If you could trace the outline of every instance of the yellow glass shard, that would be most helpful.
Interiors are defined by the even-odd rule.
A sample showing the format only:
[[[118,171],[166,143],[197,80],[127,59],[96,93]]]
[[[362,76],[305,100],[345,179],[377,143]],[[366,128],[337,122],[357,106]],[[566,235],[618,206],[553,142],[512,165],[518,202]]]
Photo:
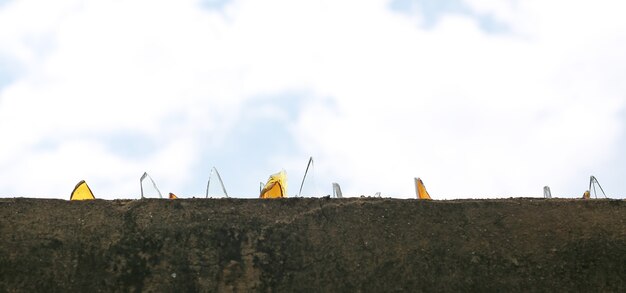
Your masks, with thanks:
[[[95,198],[92,192],[89,187],[84,180],[81,180],[75,187],[71,194],[70,200],[94,200]]]
[[[178,198],[175,194],[171,193],[169,193],[169,199],[178,199]]]
[[[415,178],[416,191],[418,200],[419,199],[428,199],[430,200],[431,198],[424,185],[421,179],[419,178]]]
[[[585,199],[590,199],[590,191],[588,190],[587,189],[584,193],[582,198]]]
[[[286,174],[284,170],[283,170],[278,173],[271,175],[263,188],[260,193],[260,198],[280,198],[287,197],[287,181]]]

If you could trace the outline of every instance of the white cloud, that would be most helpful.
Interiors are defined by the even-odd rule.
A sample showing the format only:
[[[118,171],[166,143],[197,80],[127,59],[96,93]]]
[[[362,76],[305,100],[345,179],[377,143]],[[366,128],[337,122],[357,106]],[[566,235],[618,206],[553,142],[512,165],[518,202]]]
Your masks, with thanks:
[[[488,34],[468,15],[446,15],[431,29],[422,29],[414,18],[389,10],[387,1],[232,1],[219,10],[205,10],[196,1],[70,1],[49,3],[45,14],[40,15],[42,1],[13,1],[0,8],[0,53],[20,61],[21,69],[15,82],[0,90],[0,136],[8,138],[0,147],[0,175],[11,179],[0,183],[0,188],[24,195],[62,194],[80,179],[87,179],[94,192],[113,198],[138,194],[138,178],[145,169],[157,180],[162,192],[188,190],[190,184],[198,185],[198,159],[221,147],[254,100],[290,92],[306,92],[309,97],[297,110],[260,103],[259,118],[289,121],[293,111],[298,111],[294,123],[286,126],[300,147],[289,154],[266,154],[279,162],[244,168],[224,181],[238,182],[237,178],[259,177],[262,170],[283,164],[291,176],[291,194],[297,192],[307,155],[316,157],[316,180],[325,194],[330,192],[330,181],[338,181],[347,195],[372,194],[377,191],[402,198],[414,195],[412,177],[421,176],[434,197],[462,197],[540,195],[542,185],[551,184],[555,195],[576,195],[589,172],[619,152],[618,139],[624,132],[619,114],[625,107],[624,87],[626,22],[619,15],[620,4],[606,3],[600,9],[581,2],[568,3],[567,9],[541,2],[466,1],[477,14],[490,14],[510,27],[512,34]],[[119,132],[138,133],[154,142],[155,150],[140,158],[128,158],[113,151],[101,137]],[[254,196],[258,182],[239,182],[228,193]],[[41,178],[37,187],[29,183],[29,178]]]
[[[618,80],[625,66],[621,52],[626,44],[617,42],[625,37],[624,22],[591,19],[583,25],[563,23],[561,16],[566,12],[557,6],[551,15],[524,15],[503,19],[509,21],[549,17],[537,31],[525,31],[508,36],[488,34],[479,30],[472,21],[463,17],[447,17],[432,31],[413,31],[395,38],[387,33],[404,29],[391,22],[370,22],[377,25],[389,25],[372,32],[367,38],[350,43],[346,51],[359,51],[368,70],[354,74],[337,74],[351,77],[347,82],[337,76],[334,80],[341,80],[334,92],[343,110],[337,115],[316,120],[317,108],[301,118],[303,141],[329,151],[326,158],[330,162],[335,162],[332,175],[348,181],[351,193],[382,191],[397,196],[406,196],[414,193],[410,180],[412,176],[423,176],[433,193],[448,197],[540,195],[541,186],[549,184],[563,196],[578,195],[593,168],[617,152],[616,139],[624,132],[619,114],[625,108],[622,84]],[[606,34],[606,22],[614,25],[606,38],[593,37],[588,39],[575,34],[578,29],[593,34]],[[371,39],[380,40],[389,48],[402,49],[381,51],[365,44]],[[577,25],[571,34],[563,34],[561,28],[570,25]],[[545,13],[540,3],[538,11]]]

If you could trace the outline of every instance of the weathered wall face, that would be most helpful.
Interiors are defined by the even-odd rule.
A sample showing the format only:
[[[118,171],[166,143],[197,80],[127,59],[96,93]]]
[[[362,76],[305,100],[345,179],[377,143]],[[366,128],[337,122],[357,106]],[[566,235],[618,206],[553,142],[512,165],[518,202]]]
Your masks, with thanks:
[[[194,291],[244,292],[255,291],[291,292],[297,291],[340,292],[436,291],[580,291],[626,291],[626,200],[558,200],[528,199],[429,201],[360,198],[344,199],[285,199],[277,200],[213,199],[68,202],[60,200],[21,199],[0,199],[0,291],[94,292],[101,291],[187,292]]]

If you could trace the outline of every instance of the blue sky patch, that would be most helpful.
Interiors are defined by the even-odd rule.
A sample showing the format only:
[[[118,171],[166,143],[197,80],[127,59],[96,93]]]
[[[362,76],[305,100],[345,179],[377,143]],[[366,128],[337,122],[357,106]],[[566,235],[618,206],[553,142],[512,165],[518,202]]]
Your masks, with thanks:
[[[148,157],[156,151],[158,146],[156,141],[150,137],[139,132],[125,131],[99,135],[98,136],[98,140],[102,141],[111,152],[126,159],[137,160]]]
[[[222,10],[227,4],[231,2],[231,0],[201,0],[200,3],[201,7],[206,9],[213,10]]]
[[[475,16],[479,26],[482,30],[486,32],[495,34],[502,33],[508,33],[512,31],[508,25],[504,22],[500,21],[491,15],[486,13],[485,15],[481,15]]]
[[[14,64],[7,59],[0,55],[0,90],[14,81],[16,77]]]
[[[44,151],[49,151],[57,149],[63,142],[72,141],[96,141],[103,144],[106,148],[114,154],[129,160],[137,160],[148,157],[152,154],[157,151],[158,144],[155,140],[148,136],[139,132],[125,131],[119,131],[108,133],[89,133],[91,134],[80,133],[52,138],[48,138],[41,140],[33,146],[33,150]]]
[[[390,4],[390,8],[395,11],[405,13],[411,13],[416,12],[420,14],[423,20],[422,25],[425,28],[432,28],[436,25],[440,18],[446,14],[462,14],[466,15],[470,13],[469,8],[464,3],[459,0],[393,0]]]
[[[240,111],[242,118],[235,124],[219,147],[208,147],[208,142],[195,168],[196,177],[189,183],[194,186],[184,192],[189,196],[203,195],[211,168],[215,166],[219,171],[230,195],[250,197],[256,195],[256,190],[260,181],[265,181],[270,174],[281,170],[272,159],[278,156],[287,156],[296,155],[298,148],[291,131],[291,126],[296,120],[303,104],[307,99],[306,93],[287,92],[255,98]],[[221,193],[217,184],[211,187],[210,195]],[[206,140],[211,141],[210,136]]]
[[[3,8],[1,7],[7,4],[10,2],[14,1],[12,0],[0,0],[0,8]]]
[[[389,8],[394,11],[406,14],[418,13],[421,17],[422,21],[421,26],[426,29],[431,29],[435,27],[443,16],[450,14],[455,14],[467,16],[472,18],[476,21],[478,26],[484,31],[490,33],[505,33],[509,31],[508,25],[489,14],[481,14],[474,11],[466,4],[461,0],[391,0]]]

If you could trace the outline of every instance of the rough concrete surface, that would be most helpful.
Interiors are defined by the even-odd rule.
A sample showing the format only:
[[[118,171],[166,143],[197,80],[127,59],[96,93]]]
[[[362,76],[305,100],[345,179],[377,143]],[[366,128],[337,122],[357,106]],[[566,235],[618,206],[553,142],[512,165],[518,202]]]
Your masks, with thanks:
[[[13,198],[0,200],[0,292],[331,292],[456,292],[461,291],[498,292],[626,292],[626,200],[509,199],[437,201],[367,198],[332,199],[324,198],[298,198],[271,200],[247,199],[115,200],[76,201]]]

